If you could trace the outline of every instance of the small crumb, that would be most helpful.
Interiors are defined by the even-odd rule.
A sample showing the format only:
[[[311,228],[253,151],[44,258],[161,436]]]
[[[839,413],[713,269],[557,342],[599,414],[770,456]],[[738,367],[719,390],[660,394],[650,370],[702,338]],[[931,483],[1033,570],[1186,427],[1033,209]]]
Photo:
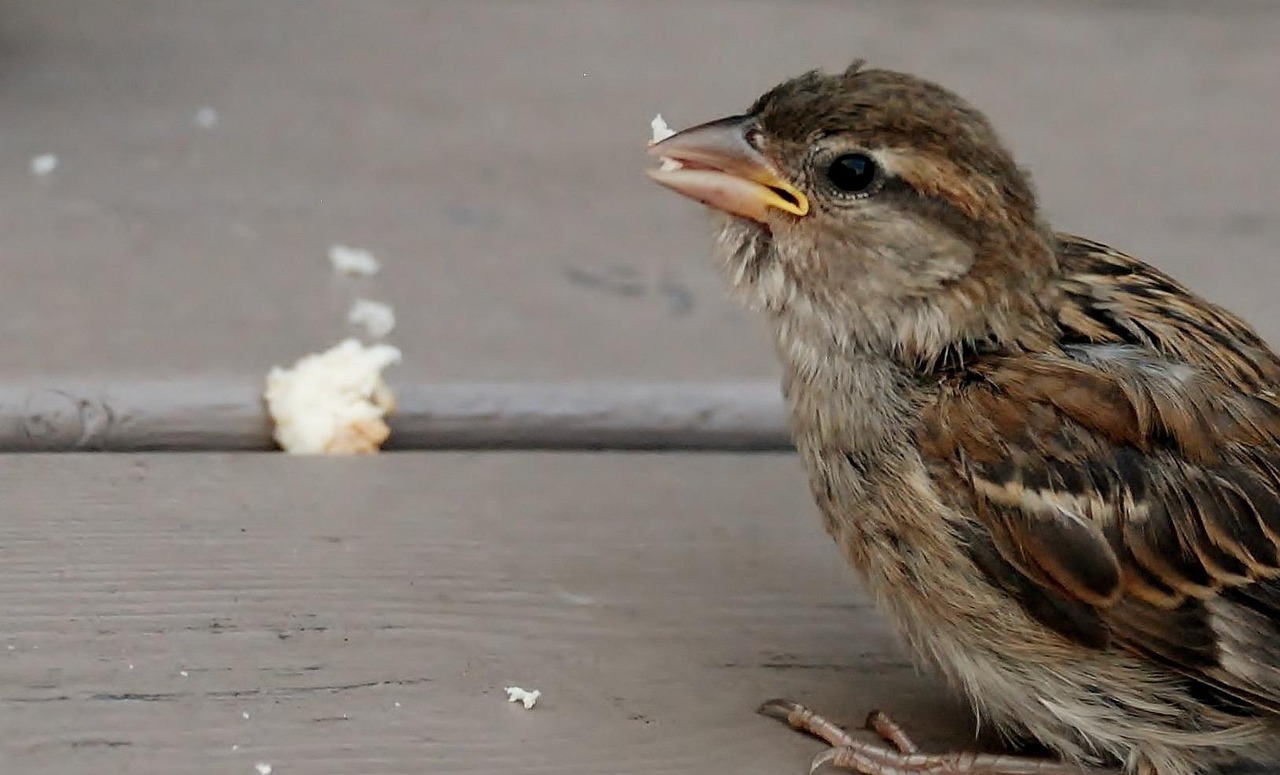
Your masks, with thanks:
[[[655,144],[676,134],[676,132],[669,127],[659,112],[651,122],[651,130],[652,134],[650,145]],[[680,169],[682,165],[678,162],[664,157],[661,160],[660,169],[664,171],[668,171]]]
[[[401,353],[397,348],[383,343],[366,347],[357,339],[349,338],[325,352],[306,356],[287,369],[275,365],[268,374],[265,395],[268,411],[275,424],[274,439],[287,452],[298,454],[351,454],[376,452],[391,433],[384,417],[394,410],[394,396],[382,378],[382,370],[400,361]]]
[[[399,708],[401,707],[401,702],[397,701],[395,702],[394,703],[394,707]]]
[[[32,158],[30,164],[30,170],[33,175],[38,176],[46,176],[52,173],[59,165],[59,160],[57,156],[53,154],[43,154]]]
[[[541,695],[541,691],[536,689],[531,691],[518,687],[505,687],[509,702],[518,702],[522,703],[525,709],[532,709]]]
[[[198,109],[194,115],[193,120],[194,124],[199,127],[205,129],[212,129],[218,124],[219,117],[216,111],[211,107],[206,106]]]
[[[128,665],[128,669],[132,671],[133,670],[135,669],[135,665],[133,663],[129,663]]]
[[[271,775],[273,768],[271,764],[264,762],[255,763],[255,770],[260,775]]]
[[[396,322],[393,308],[389,305],[381,302],[360,298],[354,302],[348,314],[347,319],[350,324],[363,328],[370,337],[377,339],[387,336],[395,328]]]
[[[184,670],[180,670],[182,671],[179,671],[179,675],[185,678],[189,676],[189,675],[188,671]]]
[[[235,752],[239,750],[239,744],[233,744],[231,747],[231,751]]]
[[[329,248],[329,259],[335,272],[351,275],[372,276],[377,274],[380,269],[380,263],[368,250],[336,244]]]
[[[670,128],[661,114],[659,112],[651,122],[652,139],[651,142],[655,144],[672,136],[677,133]]]
[[[241,715],[244,720],[249,720],[250,718],[250,713],[246,711],[243,711]]]

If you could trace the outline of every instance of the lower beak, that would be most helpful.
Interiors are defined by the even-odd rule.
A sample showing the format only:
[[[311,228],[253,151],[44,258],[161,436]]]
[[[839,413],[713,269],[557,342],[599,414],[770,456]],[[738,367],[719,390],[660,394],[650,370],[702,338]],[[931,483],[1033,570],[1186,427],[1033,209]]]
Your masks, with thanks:
[[[649,170],[647,174],[657,182],[679,193],[731,214],[764,222],[771,208],[798,216],[806,215],[810,207],[807,198],[783,178],[774,165],[746,140],[754,122],[751,116],[736,116],[690,128],[650,146],[650,152],[664,160],[663,168]]]

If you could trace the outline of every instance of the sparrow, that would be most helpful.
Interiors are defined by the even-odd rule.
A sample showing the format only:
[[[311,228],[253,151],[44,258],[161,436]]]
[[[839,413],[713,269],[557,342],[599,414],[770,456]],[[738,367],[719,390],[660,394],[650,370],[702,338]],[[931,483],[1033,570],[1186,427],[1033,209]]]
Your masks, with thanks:
[[[783,387],[795,444],[827,530],[920,664],[937,671],[969,699],[979,718],[1010,738],[1038,740],[1051,756],[922,752],[888,716],[873,712],[867,724],[884,742],[858,738],[800,703],[773,699],[760,709],[830,743],[814,760],[872,775],[1060,775],[1091,770],[1152,775],[1189,775],[1230,762],[1272,760],[1280,751],[1280,359],[1250,326],[1144,262],[1100,243],[1052,229],[1039,209],[1031,183],[984,115],[956,94],[926,79],[856,63],[841,74],[810,72],[767,91],[746,113],[693,127],[650,146],[663,165],[647,172],[655,182],[711,207],[716,217],[714,250],[736,296],[769,319],[784,372]]]

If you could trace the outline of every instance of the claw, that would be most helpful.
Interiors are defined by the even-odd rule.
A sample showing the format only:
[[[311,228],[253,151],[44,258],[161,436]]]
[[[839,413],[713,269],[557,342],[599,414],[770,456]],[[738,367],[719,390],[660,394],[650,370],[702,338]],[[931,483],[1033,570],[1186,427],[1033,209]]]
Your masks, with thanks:
[[[764,702],[756,709],[759,714],[779,719],[788,722],[791,714],[804,709],[800,704],[790,700],[779,698],[775,698]]]
[[[832,747],[818,753],[811,761],[809,769],[809,775],[813,775],[816,771],[825,765],[831,763],[836,757],[841,749]]]

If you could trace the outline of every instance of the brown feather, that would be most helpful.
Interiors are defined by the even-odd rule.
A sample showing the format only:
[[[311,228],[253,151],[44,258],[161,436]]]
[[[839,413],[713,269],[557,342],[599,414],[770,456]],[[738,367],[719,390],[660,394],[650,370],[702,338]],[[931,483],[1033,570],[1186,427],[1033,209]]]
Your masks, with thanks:
[[[921,78],[858,66],[836,76],[811,72],[773,88],[732,124],[750,127],[748,138],[761,170],[802,191],[811,206],[803,217],[772,209],[757,220],[725,214],[717,228],[716,251],[736,292],[773,324],[795,442],[826,527],[921,662],[939,668],[1001,731],[1027,732],[1077,765],[1123,764],[1126,775],[1197,775],[1213,763],[1280,753],[1280,398],[1280,361],[1247,325],[1146,264],[1095,242],[1049,230],[1029,180],[983,114],[956,94]],[[855,191],[832,176],[832,161],[848,153],[870,158],[877,174]]]
[[[1094,243],[1063,237],[1059,244],[1063,269],[1059,313],[1063,345],[1057,353],[987,355],[947,375],[919,423],[920,450],[935,471],[950,468],[968,479],[979,526],[972,544],[988,543],[1004,564],[975,551],[975,562],[996,585],[1012,591],[1027,612],[1067,638],[1102,649],[1108,644],[1155,658],[1223,696],[1257,709],[1280,710],[1280,646],[1273,647],[1276,669],[1241,675],[1221,655],[1224,639],[1248,640],[1261,621],[1274,630],[1280,615],[1280,596],[1268,580],[1280,575],[1280,407],[1266,385],[1280,378],[1278,361],[1246,326],[1145,266]],[[1009,578],[1011,569],[1022,574],[1033,590]],[[1074,607],[1083,604],[1096,610],[1096,619]]]

